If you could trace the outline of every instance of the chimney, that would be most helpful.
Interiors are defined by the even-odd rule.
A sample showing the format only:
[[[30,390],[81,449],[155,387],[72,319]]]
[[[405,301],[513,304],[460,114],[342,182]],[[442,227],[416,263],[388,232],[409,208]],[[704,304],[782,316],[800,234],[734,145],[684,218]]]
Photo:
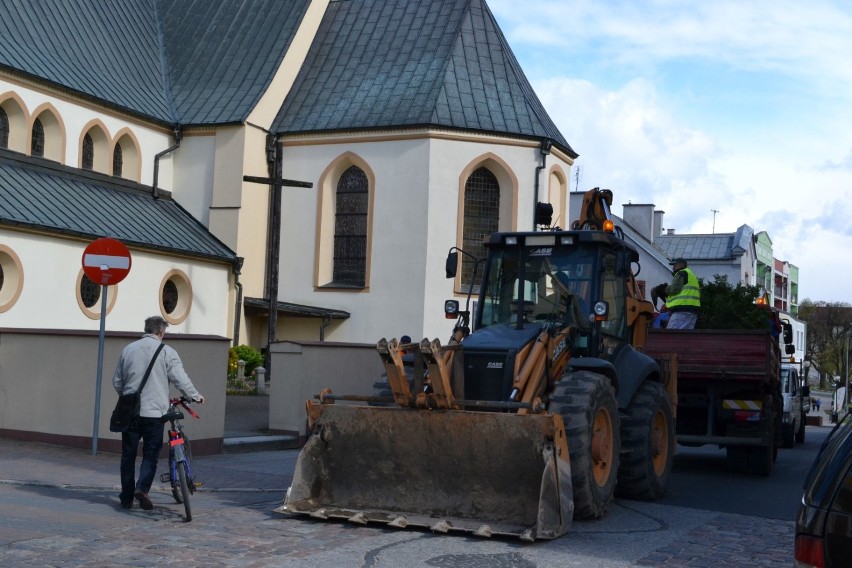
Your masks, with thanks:
[[[585,192],[573,191],[569,193],[568,214],[568,222],[565,224],[567,229],[571,229],[574,222],[579,219],[582,207]]]
[[[656,210],[653,214],[653,224],[652,241],[658,236],[663,235],[663,225],[664,211],[660,210]]]
[[[675,229],[671,228],[673,229],[667,229],[667,235],[671,236],[674,235],[675,235]]]
[[[623,219],[649,241],[653,241],[655,217],[654,204],[635,204],[629,203],[623,205]]]

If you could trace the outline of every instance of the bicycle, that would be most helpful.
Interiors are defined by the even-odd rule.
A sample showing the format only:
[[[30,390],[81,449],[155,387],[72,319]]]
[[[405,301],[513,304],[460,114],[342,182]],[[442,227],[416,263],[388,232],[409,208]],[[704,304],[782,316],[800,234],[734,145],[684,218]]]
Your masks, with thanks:
[[[162,474],[160,480],[171,484],[173,496],[176,502],[184,505],[186,522],[192,521],[192,516],[189,498],[201,484],[195,481],[191,466],[191,450],[188,438],[182,429],[180,422],[185,416],[179,407],[183,407],[192,417],[197,419],[201,417],[188,406],[193,401],[184,397],[170,399],[169,412],[160,418],[163,423],[170,422],[169,434],[169,471]]]

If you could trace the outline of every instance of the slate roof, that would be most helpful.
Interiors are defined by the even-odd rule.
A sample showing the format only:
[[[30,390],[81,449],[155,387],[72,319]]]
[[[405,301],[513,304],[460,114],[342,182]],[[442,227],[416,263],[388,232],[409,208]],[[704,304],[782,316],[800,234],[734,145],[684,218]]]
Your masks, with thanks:
[[[160,199],[153,199],[152,188],[102,174],[86,172],[43,159],[30,157],[0,149],[0,227],[29,228],[93,239],[108,236],[118,239],[126,245],[225,262],[234,262],[236,254],[215,237],[187,211],[172,199],[168,192],[159,191]]]
[[[551,140],[572,156],[576,155],[550,118],[528,82],[490,10],[483,0],[348,0],[331,2],[302,68],[273,125],[273,132],[288,133],[369,129],[396,127],[433,126],[499,133]]]
[[[269,84],[291,42],[310,0],[37,0],[0,0],[0,68],[45,80],[118,109],[164,123],[181,125],[237,123],[245,120]]]
[[[726,260],[740,257],[745,252],[749,250],[753,236],[753,230],[747,225],[743,225],[734,233],[724,233],[708,235],[697,234],[681,235],[663,235],[655,237],[654,243],[664,250],[670,258],[683,258],[689,261],[714,260]]]

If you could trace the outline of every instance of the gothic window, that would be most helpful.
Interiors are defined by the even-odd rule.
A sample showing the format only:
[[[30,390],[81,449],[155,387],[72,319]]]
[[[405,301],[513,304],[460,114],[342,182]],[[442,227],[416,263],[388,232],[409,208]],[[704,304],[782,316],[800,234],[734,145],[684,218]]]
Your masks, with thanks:
[[[122,177],[123,161],[123,153],[122,148],[120,144],[116,144],[114,149],[113,156],[113,176],[118,177]]]
[[[356,166],[351,166],[343,174],[337,184],[336,197],[333,266],[333,284],[357,287],[365,287],[366,275],[367,223],[369,200],[368,179],[364,171]]]
[[[0,148],[8,148],[9,139],[9,135],[10,129],[8,116],[5,110],[0,106]]]
[[[31,156],[44,157],[45,141],[45,136],[44,127],[40,119],[36,118],[33,124],[32,131]]]
[[[500,188],[496,177],[491,171],[484,167],[480,167],[472,173],[465,183],[464,206],[463,239],[462,249],[477,259],[485,256],[484,238],[498,230],[500,201]],[[462,268],[462,285],[465,290],[472,285],[476,291],[480,282],[473,282],[474,261],[463,255]],[[476,275],[477,281],[481,275],[480,270]]]
[[[94,143],[91,135],[87,133],[84,137],[82,145],[82,168],[86,170],[92,170],[94,162]]]

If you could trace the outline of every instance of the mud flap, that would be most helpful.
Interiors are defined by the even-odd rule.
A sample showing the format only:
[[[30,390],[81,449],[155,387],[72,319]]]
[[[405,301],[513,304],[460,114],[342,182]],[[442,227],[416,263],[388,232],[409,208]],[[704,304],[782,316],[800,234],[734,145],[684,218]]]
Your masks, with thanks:
[[[299,456],[290,489],[279,512],[311,515],[316,518],[342,518],[358,523],[379,522],[398,527],[426,527],[438,532],[461,531],[482,535],[516,535],[525,540],[557,538],[569,529],[573,513],[571,478],[567,445],[562,416],[450,410],[428,410],[394,407],[375,407],[334,404],[323,405],[312,433]]]

